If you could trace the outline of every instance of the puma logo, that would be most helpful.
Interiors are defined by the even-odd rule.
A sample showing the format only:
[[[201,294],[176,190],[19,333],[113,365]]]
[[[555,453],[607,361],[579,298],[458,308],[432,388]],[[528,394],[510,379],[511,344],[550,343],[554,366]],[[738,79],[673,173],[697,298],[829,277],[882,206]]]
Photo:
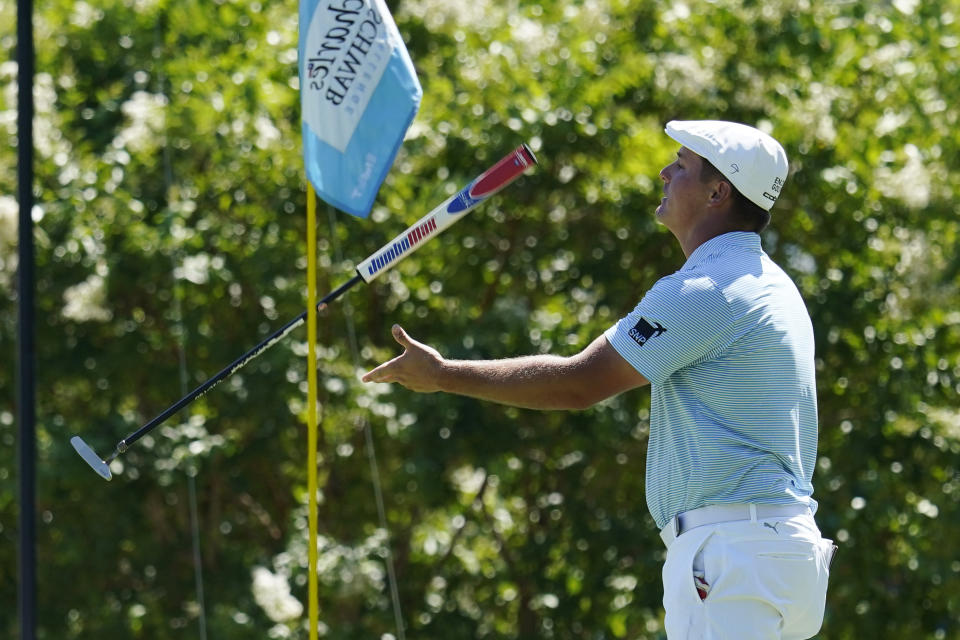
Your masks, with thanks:
[[[774,523],[776,524],[771,524],[767,522],[763,522],[764,527],[771,528],[776,533],[779,535],[779,532],[777,528],[779,526],[780,522]]]

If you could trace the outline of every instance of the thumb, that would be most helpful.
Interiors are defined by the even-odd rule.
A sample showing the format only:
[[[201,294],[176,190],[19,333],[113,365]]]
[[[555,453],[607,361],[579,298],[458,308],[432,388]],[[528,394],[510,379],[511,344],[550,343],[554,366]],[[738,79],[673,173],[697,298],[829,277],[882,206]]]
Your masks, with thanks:
[[[406,348],[410,348],[412,340],[402,327],[398,324],[394,324],[392,328],[392,334],[395,340],[401,345]]]

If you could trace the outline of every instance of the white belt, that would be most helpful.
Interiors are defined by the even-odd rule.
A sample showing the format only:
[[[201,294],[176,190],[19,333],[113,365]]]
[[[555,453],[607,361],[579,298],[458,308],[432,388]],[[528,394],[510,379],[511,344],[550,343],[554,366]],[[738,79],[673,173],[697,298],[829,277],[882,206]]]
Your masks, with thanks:
[[[660,536],[668,549],[676,538],[685,532],[698,527],[726,522],[750,520],[754,521],[774,518],[798,516],[811,513],[809,506],[801,504],[781,505],[751,504],[729,504],[725,505],[712,505],[684,512],[674,516],[660,532]]]

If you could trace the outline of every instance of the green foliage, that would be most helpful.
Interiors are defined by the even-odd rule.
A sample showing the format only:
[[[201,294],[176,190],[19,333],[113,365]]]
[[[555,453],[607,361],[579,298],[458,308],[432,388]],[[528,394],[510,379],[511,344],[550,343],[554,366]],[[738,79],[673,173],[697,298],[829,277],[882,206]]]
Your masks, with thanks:
[[[320,605],[327,638],[396,636],[384,557],[393,550],[406,631],[413,637],[663,638],[659,574],[663,550],[643,501],[648,393],[635,391],[582,413],[529,412],[358,382],[357,372],[398,352],[388,330],[395,321],[448,356],[494,358],[534,352],[575,353],[630,309],[656,279],[683,264],[682,252],[651,216],[661,190],[657,173],[676,150],[661,128],[671,118],[726,118],[768,126],[787,148],[793,170],[763,244],[795,278],[810,307],[817,334],[821,433],[816,485],[823,531],[840,541],[822,638],[956,638],[960,620],[960,470],[960,241],[957,217],[959,6],[954,2],[763,2],[656,3],[634,0],[459,2],[407,0],[392,7],[424,86],[423,105],[368,222],[321,212],[319,289],[326,292],[351,276],[352,266],[521,141],[531,142],[541,166],[373,285],[353,290],[321,319]],[[206,625],[210,638],[308,637],[294,602],[306,600],[305,335],[296,332],[124,454],[108,486],[82,464],[67,442],[79,433],[101,453],[303,309],[305,187],[300,156],[294,2],[109,0],[94,4],[53,0],[37,7],[37,246],[39,638],[194,638],[200,612],[194,580],[188,475],[197,485]],[[16,503],[14,366],[0,371],[0,512],[0,636],[16,636]],[[12,363],[16,331],[15,201],[0,194],[0,343]],[[15,67],[0,64],[0,193],[15,192]],[[367,421],[374,433],[391,537],[379,527],[364,430]],[[14,7],[0,4],[0,47],[14,58]],[[356,331],[359,363],[349,345]]]

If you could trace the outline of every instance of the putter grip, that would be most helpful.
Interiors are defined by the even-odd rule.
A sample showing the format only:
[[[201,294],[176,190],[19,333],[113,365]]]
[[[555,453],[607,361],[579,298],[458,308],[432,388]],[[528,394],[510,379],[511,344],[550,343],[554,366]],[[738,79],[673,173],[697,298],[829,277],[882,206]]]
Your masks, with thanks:
[[[357,272],[364,281],[369,283],[421,247],[426,241],[440,233],[482,202],[508,185],[521,176],[527,168],[536,164],[536,157],[525,143],[507,155],[462,189],[358,265]]]

